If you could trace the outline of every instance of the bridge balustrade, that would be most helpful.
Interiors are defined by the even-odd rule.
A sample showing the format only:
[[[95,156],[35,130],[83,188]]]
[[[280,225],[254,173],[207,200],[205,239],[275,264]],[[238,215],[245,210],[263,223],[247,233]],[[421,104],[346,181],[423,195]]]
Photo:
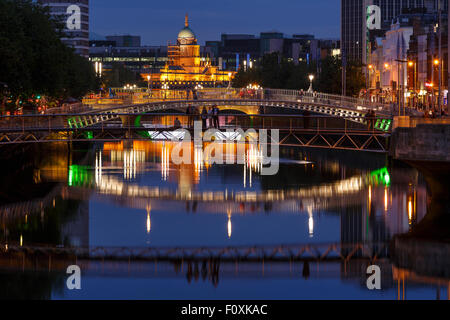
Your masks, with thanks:
[[[257,89],[235,88],[210,88],[198,90],[196,100],[206,101],[209,100],[236,100],[240,99],[245,100],[282,101],[287,102],[321,104],[325,106],[346,108],[361,112],[365,112],[369,109],[373,109],[379,113],[389,114],[391,110],[389,105],[371,101],[366,99],[342,96],[324,93],[282,89]],[[132,103],[137,104],[177,101],[181,101],[194,100],[193,94],[185,90],[161,90],[152,90],[151,94],[133,99]]]

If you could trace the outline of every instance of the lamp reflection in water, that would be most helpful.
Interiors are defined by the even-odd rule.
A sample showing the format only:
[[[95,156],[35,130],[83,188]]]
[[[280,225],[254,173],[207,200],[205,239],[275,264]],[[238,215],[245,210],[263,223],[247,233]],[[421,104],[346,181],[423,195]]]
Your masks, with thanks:
[[[388,192],[387,187],[385,187],[384,194],[384,207],[386,213],[388,210]]]
[[[150,215],[151,207],[149,203],[146,207],[147,215],[146,226],[147,234],[149,234],[151,230],[151,224]]]
[[[232,230],[231,215],[231,209],[228,209],[227,212],[228,221],[227,222],[227,230],[228,238],[230,239],[232,234]]]
[[[314,226],[313,213],[313,209],[312,205],[308,205],[307,207],[308,219],[308,225],[309,237],[312,238],[314,234]]]
[[[137,163],[145,163],[145,150],[140,150],[132,149],[130,150],[111,150],[111,162],[113,163],[121,161],[123,162],[123,176],[125,180],[130,180],[136,178],[137,168]],[[96,180],[97,178],[97,174],[100,174],[99,178],[101,178],[102,168],[102,158],[101,153],[96,158]],[[100,182],[100,180],[97,181]]]
[[[195,183],[198,183],[200,180],[200,175],[203,169],[203,149],[202,145],[197,145],[197,143],[194,147],[194,169],[195,179]]]
[[[161,170],[162,180],[165,181],[167,180],[169,173],[169,168],[170,155],[168,146],[164,143],[163,142],[163,146],[161,150]]]
[[[262,152],[254,143],[250,143],[249,146],[245,155],[244,178],[244,189],[246,186],[247,176],[247,172],[248,170],[249,178],[249,186],[252,187],[252,172],[259,173],[261,172],[263,163],[263,159]]]
[[[97,185],[101,182],[102,172],[102,152],[103,151],[99,150],[96,152],[95,169],[95,181]]]

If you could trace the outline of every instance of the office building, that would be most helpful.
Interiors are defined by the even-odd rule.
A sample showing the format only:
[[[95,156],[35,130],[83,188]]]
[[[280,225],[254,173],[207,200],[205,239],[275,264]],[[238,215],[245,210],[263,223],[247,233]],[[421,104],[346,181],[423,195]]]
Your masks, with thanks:
[[[74,49],[76,53],[87,58],[89,55],[89,0],[37,0],[41,5],[49,8],[50,14],[64,24],[64,32],[65,36],[61,39],[66,45]]]
[[[382,36],[384,32],[390,29],[393,19],[403,13],[426,12],[430,13],[437,12],[439,0],[341,0],[341,44],[342,54],[345,61],[358,61],[364,64],[367,62],[367,53],[370,52],[371,41],[376,36]],[[448,12],[448,1],[442,1],[442,11]]]

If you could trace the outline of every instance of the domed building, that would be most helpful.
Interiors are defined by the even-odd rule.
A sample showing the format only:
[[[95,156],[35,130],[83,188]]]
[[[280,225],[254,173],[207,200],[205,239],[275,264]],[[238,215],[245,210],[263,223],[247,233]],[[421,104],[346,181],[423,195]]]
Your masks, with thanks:
[[[210,87],[222,84],[227,85],[236,72],[222,71],[217,66],[213,66],[208,58],[200,56],[200,45],[197,44],[197,39],[194,32],[189,26],[188,16],[186,14],[184,27],[178,34],[176,44],[169,44],[167,48],[168,61],[163,69],[160,69],[158,73],[145,74],[141,74],[146,81],[149,75],[152,82],[157,86],[167,82],[171,88],[180,88],[193,87],[198,84],[200,84],[205,87]]]

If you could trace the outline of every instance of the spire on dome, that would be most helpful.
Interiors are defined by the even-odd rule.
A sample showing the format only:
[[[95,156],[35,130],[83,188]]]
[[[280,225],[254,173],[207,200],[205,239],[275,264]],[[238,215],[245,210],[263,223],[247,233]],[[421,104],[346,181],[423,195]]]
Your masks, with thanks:
[[[186,12],[185,19],[185,27],[188,27],[189,26],[188,15]]]

